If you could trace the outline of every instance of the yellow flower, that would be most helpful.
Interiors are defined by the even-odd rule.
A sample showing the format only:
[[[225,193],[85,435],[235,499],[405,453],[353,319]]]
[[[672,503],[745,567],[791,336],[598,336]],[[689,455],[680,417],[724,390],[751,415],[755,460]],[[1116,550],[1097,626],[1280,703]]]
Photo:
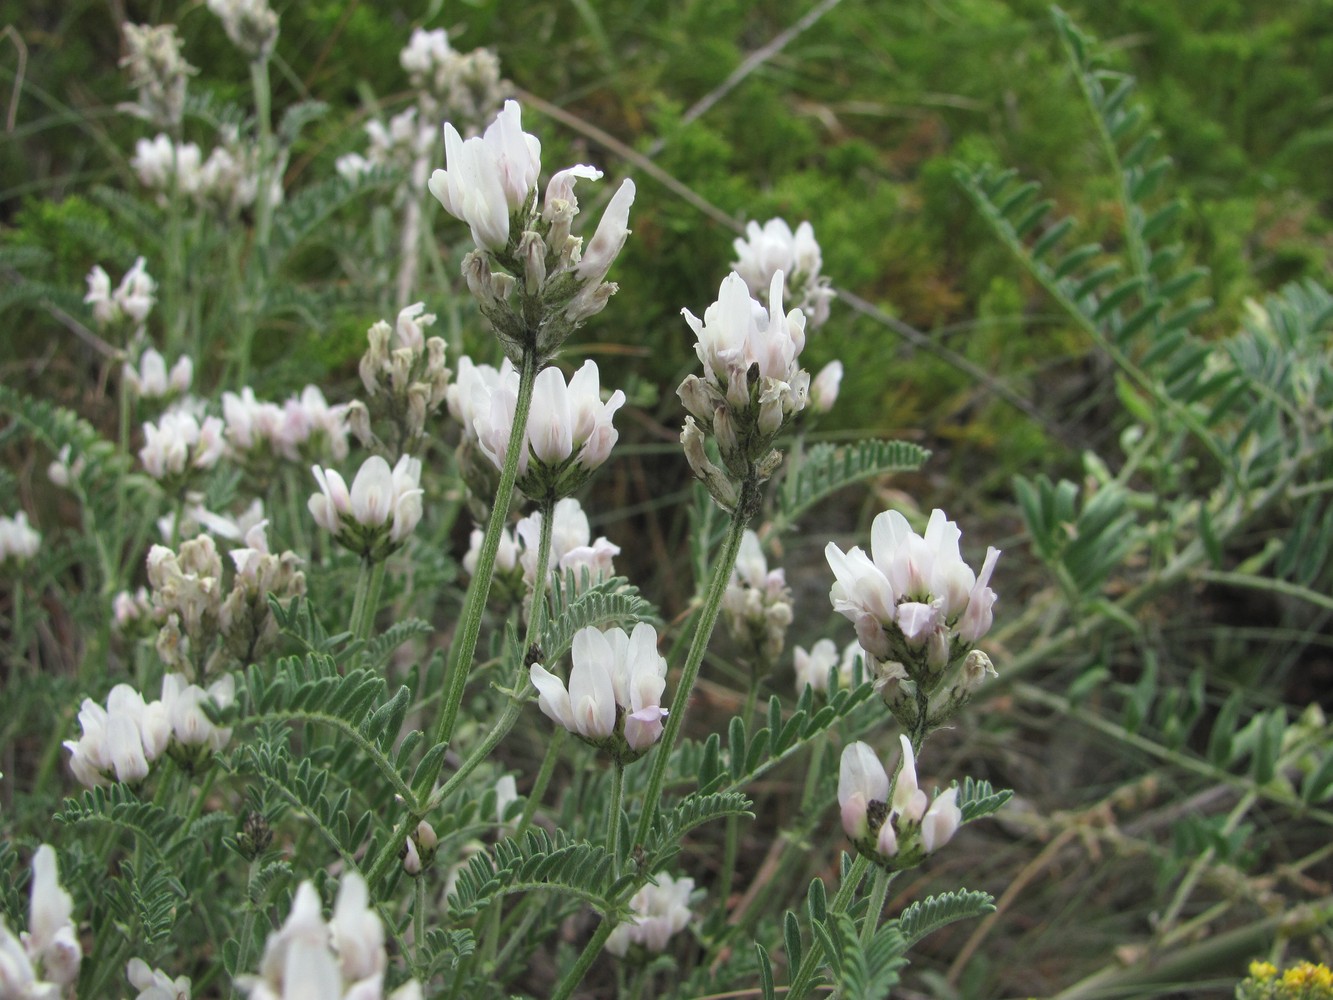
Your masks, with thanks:
[[[1249,966],[1249,974],[1251,978],[1261,981],[1265,981],[1270,979],[1277,975],[1277,968],[1272,964],[1268,962],[1252,961]]]

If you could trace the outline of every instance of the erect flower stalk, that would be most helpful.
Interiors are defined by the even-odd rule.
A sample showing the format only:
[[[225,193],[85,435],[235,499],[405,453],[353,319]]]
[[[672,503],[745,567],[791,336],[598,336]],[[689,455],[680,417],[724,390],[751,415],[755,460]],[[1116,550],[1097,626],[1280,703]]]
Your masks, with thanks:
[[[436,743],[448,743],[451,739],[481,629],[481,621],[489,594],[496,555],[505,526],[518,471],[519,462],[539,363],[535,352],[529,351],[522,359],[519,386],[509,444],[491,512],[474,573],[465,596],[458,632],[451,647],[445,697],[436,733]]]
[[[751,476],[741,486],[739,498],[731,517],[728,533],[714,567],[696,628],[658,750],[653,760],[651,773],[643,799],[644,805],[635,834],[635,843],[645,842],[658,808],[671,752],[681,729],[691,693],[721,608],[722,600],[731,576],[747,524],[758,508],[760,496],[757,477]]]

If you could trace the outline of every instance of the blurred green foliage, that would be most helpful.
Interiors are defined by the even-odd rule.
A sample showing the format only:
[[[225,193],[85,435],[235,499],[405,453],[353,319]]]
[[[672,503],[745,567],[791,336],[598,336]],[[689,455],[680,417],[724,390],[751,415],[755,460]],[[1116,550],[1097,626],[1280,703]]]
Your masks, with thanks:
[[[456,47],[491,46],[513,83],[626,142],[728,216],[763,220],[776,214],[814,221],[833,279],[989,370],[1022,385],[1062,362],[1076,364],[1081,347],[1040,315],[1042,299],[986,234],[952,181],[950,163],[1004,162],[1042,181],[1062,212],[1113,226],[1113,192],[1049,25],[1045,5],[1034,0],[957,0],[926,4],[838,3],[699,117],[686,121],[686,110],[722,84],[741,62],[811,10],[800,2],[649,4],[642,0],[541,4],[370,4],[340,1],[281,4],[282,32],[274,84],[276,110],[313,95],[339,110],[307,134],[289,166],[289,181],[328,174],[334,156],[358,145],[362,102],[395,111],[408,85],[396,57],[413,26],[447,27]],[[1190,207],[1181,224],[1212,274],[1210,294],[1222,309],[1295,278],[1328,272],[1327,213],[1333,176],[1321,168],[1333,130],[1333,26],[1323,5],[1300,2],[1069,3],[1070,16],[1106,41],[1122,69],[1134,73],[1180,167],[1175,187]],[[102,254],[128,258],[129,250],[111,237],[94,250],[73,226],[53,240],[50,205],[99,181],[132,182],[126,159],[146,126],[114,110],[130,94],[117,66],[119,39],[108,7],[77,0],[68,4],[10,3],[7,14],[28,49],[16,129],[0,154],[0,219],[53,251],[60,281],[70,281]],[[839,307],[833,323],[810,344],[813,365],[840,356],[849,372],[835,427],[915,428],[987,449],[1003,438],[1002,461],[1020,467],[1051,440],[1003,406],[979,405],[971,379],[940,360],[909,350],[878,323]],[[730,258],[730,232],[643,177],[615,317],[604,317],[589,336],[624,348],[636,375],[665,382],[675,378],[689,351],[678,308],[700,311],[713,297]],[[176,20],[199,72],[195,88],[243,104],[247,84],[244,64],[202,4],[129,3],[125,16],[138,21]],[[537,123],[554,163],[567,155],[618,170],[612,154],[556,125]],[[324,365],[345,363],[350,354],[301,337]],[[4,60],[12,82],[15,47]]]

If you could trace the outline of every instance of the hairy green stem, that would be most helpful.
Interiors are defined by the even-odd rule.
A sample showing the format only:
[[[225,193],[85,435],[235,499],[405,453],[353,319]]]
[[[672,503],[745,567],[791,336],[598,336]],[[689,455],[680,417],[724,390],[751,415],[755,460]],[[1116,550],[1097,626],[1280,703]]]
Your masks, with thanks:
[[[358,577],[351,620],[354,637],[361,640],[368,640],[373,630],[375,618],[379,608],[379,600],[386,571],[386,563],[383,559],[374,561],[363,556]]]
[[[868,946],[873,939],[883,910],[889,886],[895,874],[879,867],[876,871],[866,914],[862,925],[860,938],[863,946]]]
[[[268,255],[273,209],[271,196],[272,172],[275,165],[271,121],[271,91],[267,56],[250,61],[250,74],[255,106],[259,152],[256,183],[255,214],[255,231],[248,269],[246,294],[236,346],[236,366],[239,384],[244,385],[248,380],[253,342],[257,326],[262,286],[268,278]]]
[[[759,484],[752,482],[742,484],[741,497],[732,516],[727,536],[713,568],[708,590],[696,624],[696,630],[671,706],[666,727],[655,754],[651,773],[644,797],[644,804],[635,836],[636,843],[645,843],[659,806],[671,752],[682,727],[690,696],[720,610],[722,599],[738,554],[744,531],[753,510],[757,505]]]
[[[624,765],[617,762],[613,765],[612,776],[612,787],[608,810],[607,850],[611,857],[613,875],[619,876],[620,825],[624,791]]]
[[[615,920],[604,918],[574,965],[558,985],[550,1000],[568,1000],[604,947],[616,925]]]
[[[413,933],[416,952],[416,970],[419,975],[426,969],[427,951],[425,941],[426,878],[424,873],[420,873],[414,882]]]
[[[522,837],[529,827],[536,812],[540,805],[546,789],[551,779],[562,748],[569,733],[562,727],[556,727],[548,746],[541,765],[514,833],[514,837]]]
[[[257,910],[251,894],[254,880],[260,869],[260,860],[257,855],[250,863],[246,884],[246,901],[240,936],[238,942],[237,969],[248,970],[250,943],[253,936],[253,926]],[[240,997],[240,987],[233,981],[232,997]],[[217,944],[220,955],[223,943],[219,941]]]
[[[458,632],[451,647],[445,699],[436,731],[436,743],[446,743],[451,740],[480,633],[482,620],[492,580],[495,558],[506,522],[518,467],[538,365],[535,352],[528,352],[523,360],[513,423],[505,461],[476,567],[465,597]]]

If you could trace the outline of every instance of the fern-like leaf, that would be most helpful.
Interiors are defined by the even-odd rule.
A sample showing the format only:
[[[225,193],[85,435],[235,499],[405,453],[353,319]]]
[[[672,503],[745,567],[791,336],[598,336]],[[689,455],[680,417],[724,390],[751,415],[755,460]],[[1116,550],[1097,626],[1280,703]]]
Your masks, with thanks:
[[[1010,789],[995,790],[989,781],[965,777],[959,789],[957,804],[962,814],[962,822],[966,823],[993,814],[1012,798],[1013,793]]]
[[[974,918],[994,911],[994,901],[991,895],[982,891],[958,890],[933,896],[910,904],[894,922],[907,946],[913,945],[931,933],[959,920]]]
[[[548,663],[556,661],[566,653],[572,644],[574,634],[584,627],[608,628],[614,626],[627,628],[640,621],[656,620],[655,609],[624,577],[615,577],[592,583],[586,568],[579,579],[574,570],[555,576],[550,597],[550,614],[542,635],[542,655]]]
[[[133,833],[142,847],[152,853],[169,852],[180,843],[177,839],[181,824],[177,816],[150,802],[142,802],[129,787],[120,783],[84,791],[78,798],[65,799],[62,811],[53,817],[56,822],[67,825],[106,824]]]
[[[551,835],[542,830],[530,830],[522,839],[512,838],[498,841],[488,853],[476,855],[459,871],[455,888],[449,898],[452,917],[457,919],[473,914],[493,899],[512,893],[540,890],[551,891],[580,899],[605,915],[616,910],[612,898],[614,864],[606,849],[589,843],[569,841],[561,832]]]
[[[916,445],[900,441],[866,440],[843,446],[821,443],[810,448],[803,457],[798,472],[788,482],[780,497],[780,519],[787,524],[794,522],[815,504],[843,487],[886,473],[916,470],[928,459],[930,452]]]

